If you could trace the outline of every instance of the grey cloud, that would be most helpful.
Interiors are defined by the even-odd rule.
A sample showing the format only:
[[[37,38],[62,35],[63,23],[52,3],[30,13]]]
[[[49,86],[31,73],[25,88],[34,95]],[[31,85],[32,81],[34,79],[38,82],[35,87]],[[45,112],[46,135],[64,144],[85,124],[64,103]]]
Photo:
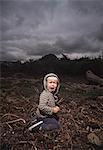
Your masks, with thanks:
[[[69,3],[67,4],[71,4],[71,6],[74,10],[75,8],[76,13],[80,15],[84,15],[85,17],[86,14],[89,15],[93,14],[100,17],[101,16],[102,18],[103,14],[103,1],[101,0],[71,0],[73,1],[68,1]]]
[[[8,60],[9,60],[9,61],[14,59],[14,55],[12,58],[11,53],[9,56],[8,52],[3,51],[1,52],[0,53],[0,57],[1,61]]]
[[[93,35],[98,41],[103,42],[103,24],[101,24],[100,27]]]
[[[1,61],[6,61],[4,60],[9,61],[14,61],[18,59],[19,58],[15,55],[11,55],[13,54],[9,53],[8,49],[7,51],[1,51],[0,53],[0,57]],[[20,58],[19,59],[20,61]]]
[[[103,15],[103,4],[102,0],[87,1],[75,0],[55,0],[51,1],[47,0],[28,0],[23,0],[19,1],[15,0],[5,0],[1,2],[2,7],[2,11],[1,15],[2,21],[1,25],[2,25],[1,31],[2,33],[1,41],[3,54],[2,53],[2,57],[6,58],[11,56],[13,59],[13,56],[19,58],[20,55],[24,59],[31,56],[48,54],[49,53],[59,54],[64,52],[69,54],[74,53],[82,53],[91,52],[95,53],[99,50],[103,50],[103,43],[102,45],[103,37],[103,19],[102,21]],[[15,53],[11,53],[10,47],[14,52]]]
[[[1,3],[2,7],[2,16],[5,20],[9,22],[12,21],[10,25],[8,22],[8,26],[11,26],[12,29],[12,24],[15,23],[15,26],[25,24],[23,25],[27,25],[29,22],[29,25],[34,27],[34,28],[38,26],[43,20],[44,18],[45,20],[45,13],[47,12],[51,12],[53,8],[53,6],[54,6],[52,2],[46,1],[42,2],[44,1],[15,1],[9,0],[11,1],[5,1]]]
[[[99,40],[93,37],[90,38],[86,37],[81,37],[83,36],[79,37],[78,39],[74,40],[71,41],[60,38],[58,39],[57,40],[55,44],[55,48],[56,46],[59,50],[60,48],[62,52],[71,54],[72,53],[76,53],[74,52],[79,53],[84,53],[89,52],[94,53],[100,51],[102,51],[103,49],[103,43],[99,41]]]
[[[35,48],[30,50],[26,53],[30,56],[31,55],[44,55],[45,53],[45,55],[50,53],[54,53],[55,51],[55,54],[59,54],[60,52],[55,46],[45,43],[41,43],[37,45],[34,47]]]

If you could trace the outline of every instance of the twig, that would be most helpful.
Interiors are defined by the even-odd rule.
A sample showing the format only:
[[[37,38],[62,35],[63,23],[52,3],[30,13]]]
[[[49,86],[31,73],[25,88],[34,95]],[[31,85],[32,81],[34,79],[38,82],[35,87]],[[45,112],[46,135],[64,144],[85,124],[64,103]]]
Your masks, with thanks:
[[[64,100],[64,98],[61,98],[57,103],[57,104],[61,104]]]
[[[13,106],[14,108],[18,110],[23,110],[24,111],[26,110],[22,107]]]
[[[69,149],[73,150],[73,143],[71,138],[71,148]]]
[[[15,120],[5,122],[1,123],[3,124],[7,123],[6,124],[14,123],[19,121],[23,121],[24,125],[26,122],[24,119],[20,118]]]
[[[18,118],[20,117],[14,114],[8,113],[7,113],[5,114],[1,117],[1,119],[5,117],[6,116],[12,116]]]
[[[96,106],[99,111],[103,112],[103,110],[97,106]]]
[[[10,126],[7,122],[6,124],[9,126],[11,132],[13,129],[11,126],[11,124]]]
[[[70,118],[73,122],[77,130],[78,127],[76,122],[71,114],[69,114]]]
[[[18,141],[20,142],[16,144],[15,147],[16,147],[17,144],[31,144],[35,150],[37,150],[36,146],[35,145],[35,141]],[[14,149],[14,148],[13,146],[12,150]]]

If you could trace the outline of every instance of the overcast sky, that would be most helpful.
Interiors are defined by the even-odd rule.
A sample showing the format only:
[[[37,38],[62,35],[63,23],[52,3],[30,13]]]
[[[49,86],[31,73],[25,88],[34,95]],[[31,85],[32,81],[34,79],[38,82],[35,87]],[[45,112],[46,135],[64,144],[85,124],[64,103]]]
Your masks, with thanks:
[[[1,18],[0,27],[1,32],[0,41],[1,44],[0,51],[1,60],[23,60],[33,58],[38,58],[42,56],[50,53],[58,55],[62,53],[67,54],[71,57],[84,56],[88,55],[92,56],[100,54],[103,50],[103,0],[0,0],[0,4],[1,8],[0,17]]]

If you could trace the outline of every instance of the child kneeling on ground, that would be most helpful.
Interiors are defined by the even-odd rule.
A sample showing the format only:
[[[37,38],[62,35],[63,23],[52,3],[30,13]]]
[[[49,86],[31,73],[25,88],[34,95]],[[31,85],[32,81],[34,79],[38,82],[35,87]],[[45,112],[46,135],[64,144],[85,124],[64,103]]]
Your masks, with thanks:
[[[40,95],[39,102],[39,104],[36,112],[38,123],[37,125],[39,125],[39,129],[48,130],[58,129],[59,127],[58,119],[57,114],[60,110],[59,106],[58,106],[55,104],[59,101],[58,100],[57,94],[60,86],[59,79],[57,75],[53,73],[51,73],[47,74],[44,78],[43,85],[44,83],[44,89]]]

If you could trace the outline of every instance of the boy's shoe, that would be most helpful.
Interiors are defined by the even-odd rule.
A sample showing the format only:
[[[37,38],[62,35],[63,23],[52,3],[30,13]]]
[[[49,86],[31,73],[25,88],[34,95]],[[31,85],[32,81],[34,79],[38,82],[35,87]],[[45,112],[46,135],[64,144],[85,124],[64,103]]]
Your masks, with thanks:
[[[33,124],[27,129],[31,132],[38,132],[36,131],[41,130],[41,125],[43,122],[44,121],[33,120],[35,121],[31,123]]]

